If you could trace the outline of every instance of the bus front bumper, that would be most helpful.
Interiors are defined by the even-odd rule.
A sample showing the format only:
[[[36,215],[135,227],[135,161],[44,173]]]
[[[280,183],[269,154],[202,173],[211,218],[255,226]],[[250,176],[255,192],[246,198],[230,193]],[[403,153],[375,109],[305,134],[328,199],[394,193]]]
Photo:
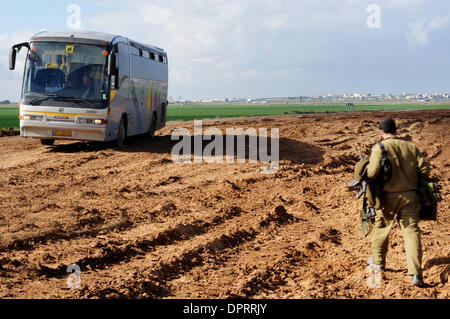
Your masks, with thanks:
[[[35,125],[24,122],[26,121],[21,121],[20,128],[20,132],[22,137],[27,137],[43,139],[60,139],[69,140],[92,141],[105,141],[106,133],[106,126],[97,127],[63,126],[55,126],[54,124],[50,126],[40,125]]]

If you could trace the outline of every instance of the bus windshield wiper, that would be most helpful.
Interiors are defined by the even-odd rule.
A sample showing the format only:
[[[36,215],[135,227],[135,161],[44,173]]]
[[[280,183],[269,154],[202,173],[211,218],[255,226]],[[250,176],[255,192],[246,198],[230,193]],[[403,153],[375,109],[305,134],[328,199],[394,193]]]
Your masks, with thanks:
[[[57,98],[60,96],[57,94],[50,94],[44,93],[39,95],[29,102],[30,105],[35,105],[33,104],[39,100],[41,100],[43,101],[50,98]]]
[[[85,99],[66,96],[55,94],[42,94],[30,101],[30,105],[35,105],[33,104],[39,100],[45,101],[44,100],[52,98],[56,100],[64,101],[81,102],[87,104],[92,108],[96,108],[96,105],[92,102],[88,100]]]
[[[63,96],[58,96],[57,99],[59,100],[68,101],[77,102],[81,102],[89,105],[90,107],[95,108],[96,108],[96,105],[92,102],[90,100],[79,98]]]

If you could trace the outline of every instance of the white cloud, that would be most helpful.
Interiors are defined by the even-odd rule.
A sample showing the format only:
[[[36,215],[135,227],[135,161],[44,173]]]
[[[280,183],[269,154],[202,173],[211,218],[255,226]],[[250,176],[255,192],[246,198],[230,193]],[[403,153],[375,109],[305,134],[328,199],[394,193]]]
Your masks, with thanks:
[[[130,1],[125,2],[112,1],[99,3],[104,11],[94,17],[84,17],[83,22],[89,29],[120,34],[142,42],[156,45],[165,49],[169,55],[171,88],[177,92],[188,88],[211,87],[220,88],[231,87],[248,80],[270,76],[270,70],[266,67],[280,62],[277,56],[285,49],[280,45],[282,36],[288,32],[298,35],[291,40],[300,43],[306,41],[311,37],[309,30],[335,32],[340,29],[345,30],[349,24],[360,25],[365,12],[355,0],[332,0],[325,3],[311,0],[195,0],[191,1],[155,0],[150,2]],[[308,53],[304,51],[292,59],[296,59]],[[294,62],[294,67],[298,67],[298,63]]]
[[[9,67],[9,53],[12,46],[19,43],[26,42],[35,34],[31,31],[25,31],[18,33],[9,35],[7,34],[0,34],[0,76],[2,87],[2,94],[0,99],[8,99],[17,103],[21,94],[22,83],[25,60],[26,49],[22,49],[20,53],[17,56],[15,70],[10,72]]]
[[[442,16],[436,16],[428,18],[423,19],[410,25],[411,30],[407,37],[408,42],[411,48],[422,47],[427,46],[430,42],[429,37],[432,32],[443,30],[450,26],[450,11],[446,15]]]
[[[381,2],[381,5],[387,9],[395,9],[404,10],[415,9],[424,5],[426,1],[427,0],[385,0]]]

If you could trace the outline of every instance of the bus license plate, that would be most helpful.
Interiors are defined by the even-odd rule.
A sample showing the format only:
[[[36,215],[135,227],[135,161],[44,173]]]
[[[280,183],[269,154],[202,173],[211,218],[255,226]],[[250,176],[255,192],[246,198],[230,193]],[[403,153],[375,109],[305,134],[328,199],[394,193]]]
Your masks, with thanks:
[[[72,132],[70,131],[61,131],[55,130],[51,133],[53,133],[53,136],[72,137]]]

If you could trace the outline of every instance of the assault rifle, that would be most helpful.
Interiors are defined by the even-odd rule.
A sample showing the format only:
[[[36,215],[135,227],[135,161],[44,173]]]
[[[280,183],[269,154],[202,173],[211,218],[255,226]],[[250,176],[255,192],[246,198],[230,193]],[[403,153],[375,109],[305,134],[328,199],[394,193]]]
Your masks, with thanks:
[[[373,228],[373,224],[375,220],[376,212],[373,207],[368,207],[367,198],[366,193],[367,195],[367,189],[368,185],[365,180],[361,179],[362,180],[353,180],[349,182],[350,189],[360,185],[361,188],[359,192],[356,196],[356,199],[363,197],[363,205],[361,214],[362,226],[362,232],[364,237],[366,237],[372,232]],[[364,160],[360,146],[357,146],[360,160]]]

